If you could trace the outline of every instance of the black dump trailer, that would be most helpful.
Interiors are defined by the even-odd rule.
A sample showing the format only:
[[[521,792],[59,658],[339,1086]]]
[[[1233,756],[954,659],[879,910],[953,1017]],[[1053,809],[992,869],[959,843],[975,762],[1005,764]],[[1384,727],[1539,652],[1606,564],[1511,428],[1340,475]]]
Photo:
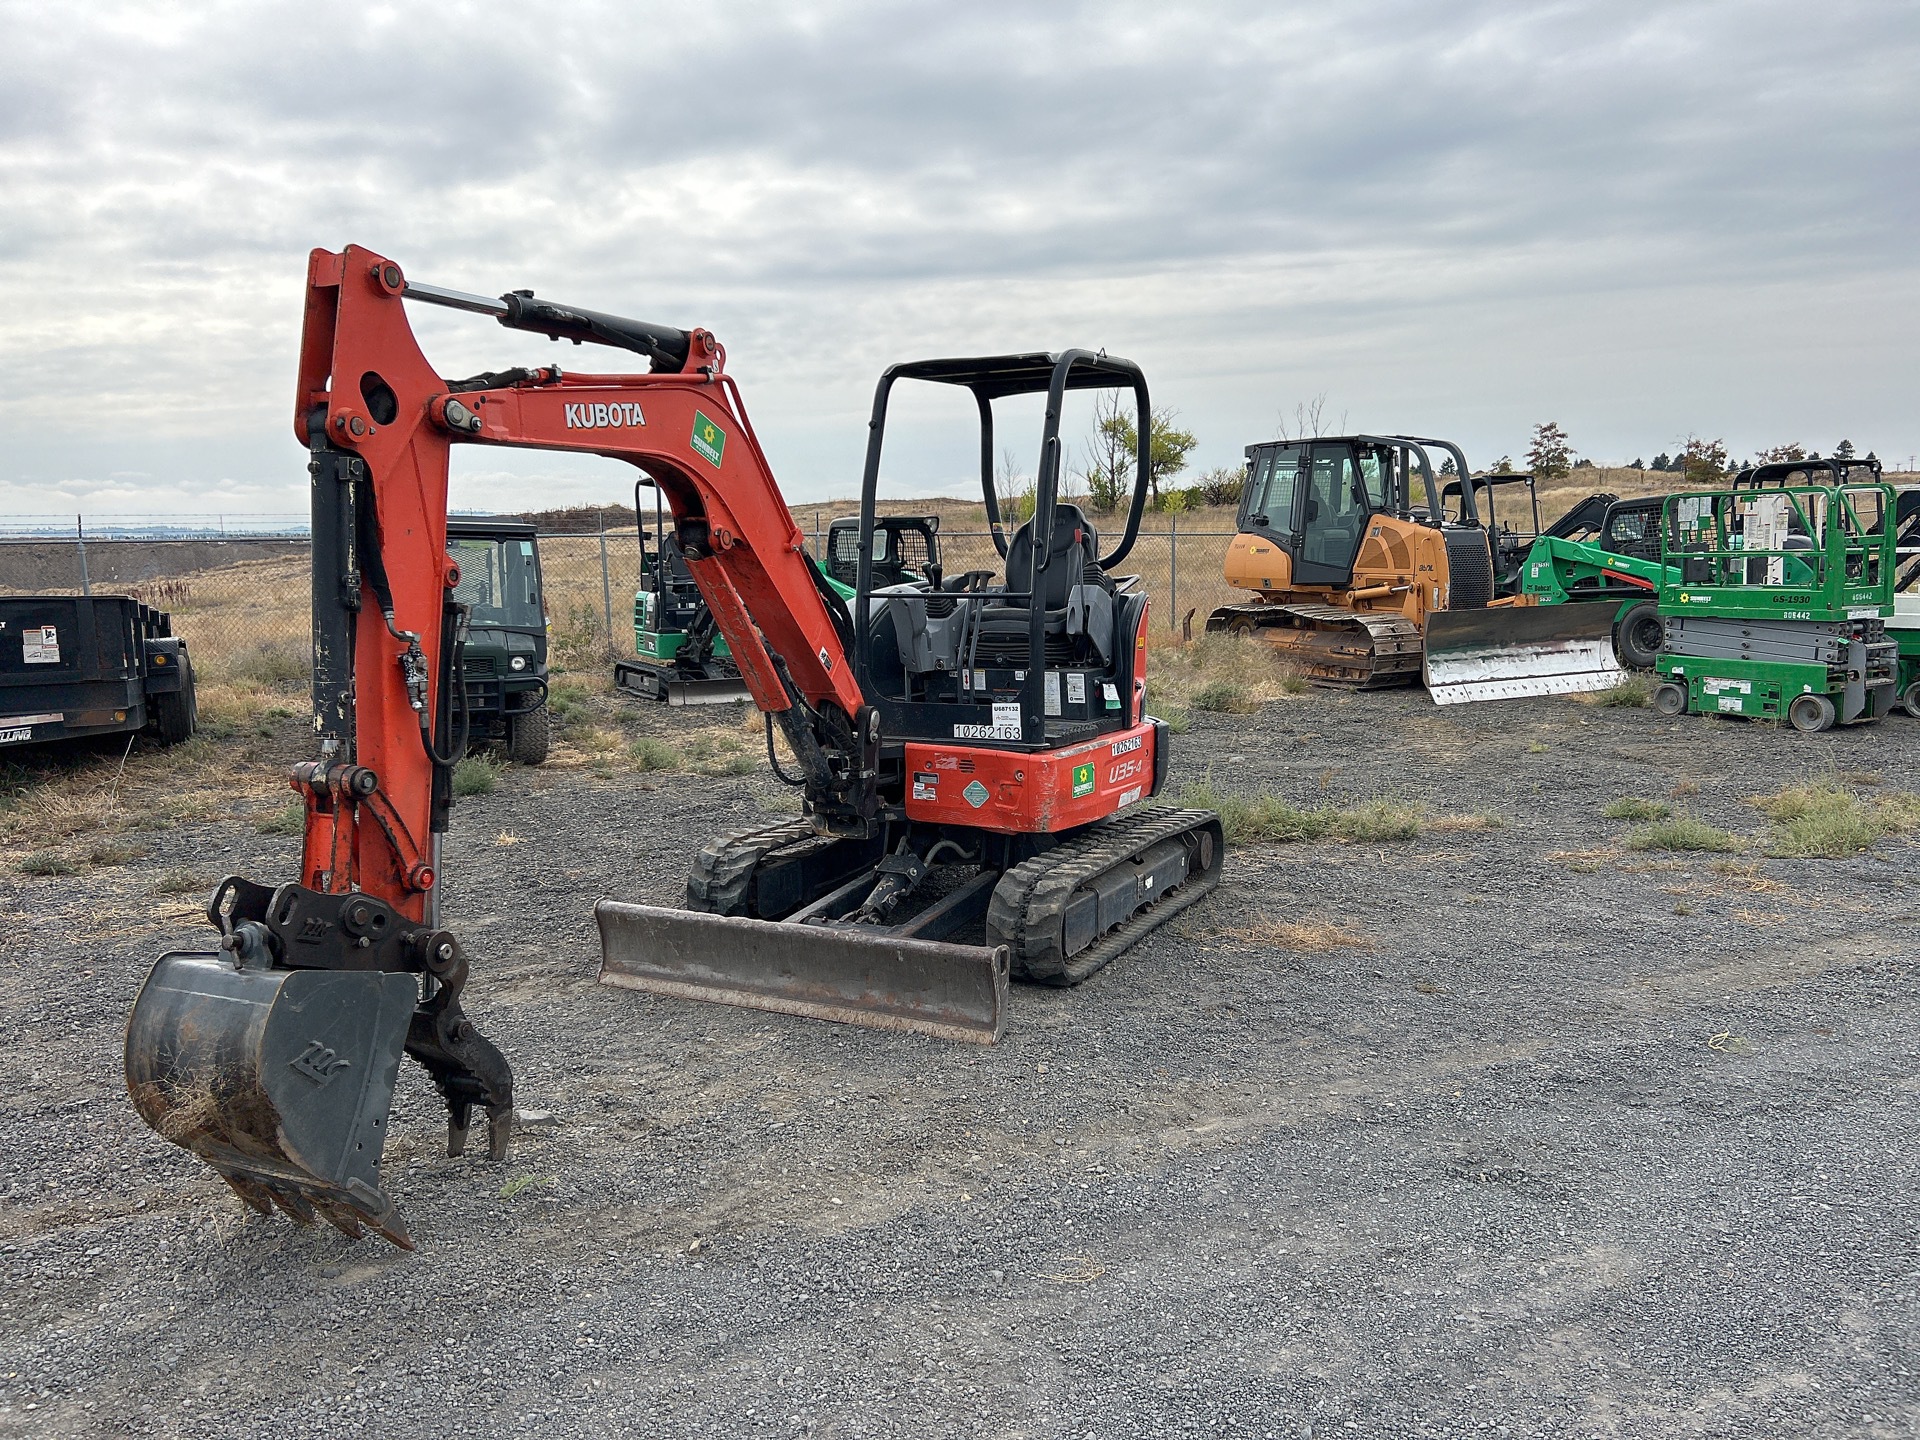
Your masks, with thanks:
[[[0,596],[0,753],[20,746],[86,736],[146,730],[163,744],[176,744],[192,736],[197,718],[192,667],[185,641],[171,635],[170,616],[127,596]]]

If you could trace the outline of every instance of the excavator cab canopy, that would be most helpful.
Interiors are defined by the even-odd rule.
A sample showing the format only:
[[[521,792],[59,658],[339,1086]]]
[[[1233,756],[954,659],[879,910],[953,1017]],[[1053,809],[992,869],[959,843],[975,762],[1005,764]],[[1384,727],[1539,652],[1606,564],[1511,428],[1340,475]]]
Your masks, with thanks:
[[[1133,578],[1112,575],[1134,546],[1147,493],[1150,399],[1144,374],[1133,362],[1100,352],[1072,351],[938,359],[893,365],[879,378],[872,413],[854,555],[853,650],[860,686],[881,716],[885,733],[908,740],[964,738],[1006,748],[1042,751],[1140,722],[1135,634],[1144,624],[1146,598]],[[950,576],[936,567],[919,582],[900,583],[884,564],[886,520],[875,514],[889,403],[896,383],[905,380],[956,386],[971,392],[978,412],[981,493],[993,541],[1006,566],[1003,578],[983,569]],[[1059,430],[1065,392],[1094,389],[1131,391],[1139,418],[1134,480],[1120,538],[1104,551],[1096,526],[1080,506],[1060,499],[1064,450]],[[1032,516],[1009,532],[995,485],[995,401],[1031,393],[1047,396]]]

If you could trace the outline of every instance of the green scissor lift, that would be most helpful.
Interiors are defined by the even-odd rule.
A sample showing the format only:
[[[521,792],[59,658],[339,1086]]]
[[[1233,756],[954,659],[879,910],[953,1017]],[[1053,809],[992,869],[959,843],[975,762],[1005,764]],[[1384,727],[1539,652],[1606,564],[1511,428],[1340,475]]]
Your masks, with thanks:
[[[1897,526],[1896,552],[1898,569],[1893,617],[1888,620],[1889,634],[1898,644],[1900,668],[1898,686],[1899,705],[1909,715],[1920,719],[1920,487],[1896,486]]]
[[[1665,631],[1654,704],[1661,714],[1708,713],[1788,720],[1796,729],[1812,732],[1840,724],[1879,720],[1893,705],[1898,667],[1896,647],[1886,631],[1896,580],[1894,492],[1883,483],[1680,492],[1666,497],[1661,534],[1665,575],[1658,600]]]

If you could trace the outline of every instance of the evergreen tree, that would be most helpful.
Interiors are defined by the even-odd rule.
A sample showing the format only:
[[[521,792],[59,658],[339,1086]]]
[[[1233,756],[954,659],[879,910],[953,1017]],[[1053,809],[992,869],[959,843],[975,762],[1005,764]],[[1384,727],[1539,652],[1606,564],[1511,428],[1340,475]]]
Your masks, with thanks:
[[[1573,454],[1566,433],[1554,422],[1545,422],[1535,426],[1528,453],[1529,466],[1539,481],[1549,484],[1569,474],[1572,467]]]

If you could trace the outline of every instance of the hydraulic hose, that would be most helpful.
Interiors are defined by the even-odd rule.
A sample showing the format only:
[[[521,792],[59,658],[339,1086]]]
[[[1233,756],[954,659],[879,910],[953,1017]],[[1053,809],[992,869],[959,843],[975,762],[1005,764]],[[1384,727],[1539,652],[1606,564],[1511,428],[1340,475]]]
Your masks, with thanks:
[[[470,734],[471,707],[465,684],[464,659],[464,643],[455,640],[451,679],[458,709],[457,743],[445,755],[434,747],[428,721],[423,711],[422,720],[422,740],[427,756],[433,764],[444,769],[451,769],[465,755]]]
[[[771,712],[765,712],[766,743],[769,766],[776,779],[782,783],[794,788],[804,788],[806,781],[804,776],[796,777],[789,776],[782,770],[778,761],[774,740],[774,722]]]

